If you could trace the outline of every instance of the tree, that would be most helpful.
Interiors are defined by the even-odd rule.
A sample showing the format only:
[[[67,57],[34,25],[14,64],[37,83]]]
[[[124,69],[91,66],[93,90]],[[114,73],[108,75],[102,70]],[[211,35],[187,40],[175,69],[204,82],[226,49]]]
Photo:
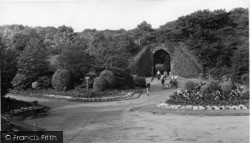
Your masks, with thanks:
[[[95,65],[95,62],[94,57],[89,55],[85,50],[87,47],[87,42],[83,40],[71,44],[70,46],[62,50],[62,51],[59,55],[58,59],[59,63],[59,67],[62,68],[68,69],[74,76],[76,83],[81,83],[83,78],[84,78],[86,74],[91,70],[89,69]],[[82,44],[79,44],[80,43]]]
[[[18,69],[17,73],[15,77],[12,82],[13,87],[16,89],[26,89],[30,87],[32,82],[36,81],[38,78],[42,76],[47,74],[48,70],[48,62],[46,62],[47,57],[46,53],[46,49],[43,43],[43,39],[40,38],[39,35],[34,32],[32,36],[29,40],[25,48],[19,55],[17,59],[18,59],[18,66],[17,64]]]
[[[54,45],[51,47],[51,51],[50,53],[55,55],[60,54],[61,51],[66,48],[70,46],[71,43],[75,36],[76,35],[71,27],[68,27],[64,25],[63,26],[59,26],[56,33],[53,37],[53,41]]]
[[[137,41],[139,45],[144,45],[149,44],[155,42],[155,31],[150,24],[145,21],[144,21],[136,26],[138,27],[134,29],[129,32],[132,33],[132,37]]]
[[[1,97],[8,93],[8,89],[12,88],[11,82],[15,75],[17,70],[16,55],[16,53],[12,50],[7,48],[3,42],[1,36],[0,38],[0,46],[1,64]]]

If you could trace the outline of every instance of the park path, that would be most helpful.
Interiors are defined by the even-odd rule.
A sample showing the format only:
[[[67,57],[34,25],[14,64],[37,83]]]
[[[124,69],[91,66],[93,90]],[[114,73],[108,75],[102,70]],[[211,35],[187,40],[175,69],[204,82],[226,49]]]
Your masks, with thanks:
[[[190,142],[205,143],[209,142],[214,143],[249,143],[249,116],[217,116],[213,117],[209,116],[183,116],[166,114],[168,115],[157,115],[145,112],[129,111],[133,108],[145,105],[156,104],[166,100],[170,94],[177,89],[170,89],[166,90],[161,87],[160,83],[156,78],[152,83],[151,93],[148,97],[144,92],[139,99],[119,101],[112,102],[90,103],[69,102],[64,100],[42,99],[38,100],[41,104],[50,105],[53,107],[48,116],[34,119],[29,118],[24,121],[26,123],[32,125],[36,122],[42,127],[48,130],[60,130],[64,131],[64,142],[67,143],[148,143],[152,142],[169,143],[188,143]]]

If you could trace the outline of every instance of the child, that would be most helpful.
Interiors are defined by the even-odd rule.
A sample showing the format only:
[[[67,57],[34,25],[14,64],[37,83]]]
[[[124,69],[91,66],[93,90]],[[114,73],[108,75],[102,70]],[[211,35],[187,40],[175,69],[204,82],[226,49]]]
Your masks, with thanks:
[[[147,87],[147,95],[151,94],[149,93],[150,87],[150,81],[148,81],[146,85]]]

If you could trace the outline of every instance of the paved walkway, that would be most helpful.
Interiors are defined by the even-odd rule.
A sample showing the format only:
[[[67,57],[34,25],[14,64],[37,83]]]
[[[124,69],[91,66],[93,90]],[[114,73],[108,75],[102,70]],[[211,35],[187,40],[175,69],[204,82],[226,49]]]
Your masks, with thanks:
[[[249,143],[249,116],[219,116],[215,117],[201,116],[188,116],[166,115],[155,115],[151,113],[129,112],[132,108],[150,104],[156,104],[166,100],[171,93],[177,89],[170,89],[166,90],[161,87],[160,83],[155,79],[152,83],[151,93],[148,97],[145,93],[138,99],[112,102],[90,103],[69,102],[69,101],[51,99],[47,100],[42,99],[37,101],[43,104],[52,106],[52,109],[46,117],[34,119],[30,118],[26,119],[25,123],[32,125],[36,122],[42,127],[48,130],[64,130],[64,142],[67,143],[136,143],[159,142],[164,143],[185,143],[192,142],[203,143],[212,142],[216,143],[220,142],[231,143]]]

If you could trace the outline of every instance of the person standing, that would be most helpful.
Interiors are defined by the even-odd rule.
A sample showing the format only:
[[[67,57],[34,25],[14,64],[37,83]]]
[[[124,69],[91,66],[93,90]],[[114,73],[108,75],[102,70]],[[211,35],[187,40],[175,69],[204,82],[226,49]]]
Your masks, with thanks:
[[[161,74],[159,70],[157,72],[157,77],[159,81],[160,79]]]
[[[151,94],[150,93],[149,90],[150,92],[150,81],[148,81],[146,85],[147,89],[147,95]]]

